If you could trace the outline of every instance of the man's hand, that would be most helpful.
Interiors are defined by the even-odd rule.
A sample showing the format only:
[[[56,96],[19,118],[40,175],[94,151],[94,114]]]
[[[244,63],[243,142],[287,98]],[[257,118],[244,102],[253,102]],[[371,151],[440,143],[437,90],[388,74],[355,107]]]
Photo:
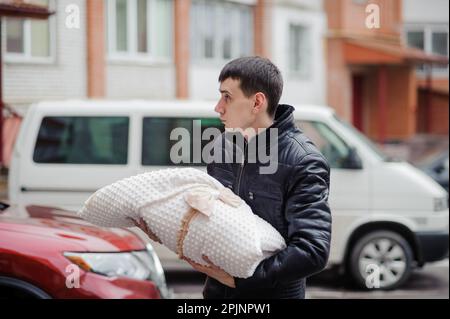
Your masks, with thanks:
[[[229,287],[236,288],[234,278],[226,272],[217,266],[212,263],[207,256],[203,255],[203,260],[209,264],[209,266],[205,266],[197,263],[190,259],[185,256],[182,259],[186,261],[196,270],[203,273]]]
[[[146,233],[149,238],[158,243],[162,244],[161,240],[149,229],[147,223],[141,218],[137,221],[131,218],[132,217],[127,217],[127,219],[131,220],[135,225],[135,226],[139,228]]]

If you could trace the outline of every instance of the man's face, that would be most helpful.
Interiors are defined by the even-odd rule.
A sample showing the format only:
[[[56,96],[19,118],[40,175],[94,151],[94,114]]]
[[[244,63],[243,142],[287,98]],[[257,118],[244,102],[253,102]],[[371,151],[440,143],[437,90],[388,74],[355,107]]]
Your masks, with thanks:
[[[240,88],[240,80],[236,80],[229,78],[221,82],[219,90],[222,95],[215,108],[215,111],[219,113],[221,121],[223,122],[226,128],[232,128],[234,129],[239,128],[244,130],[250,127],[255,120],[256,116],[253,111],[253,109],[255,102],[254,96],[246,97]]]

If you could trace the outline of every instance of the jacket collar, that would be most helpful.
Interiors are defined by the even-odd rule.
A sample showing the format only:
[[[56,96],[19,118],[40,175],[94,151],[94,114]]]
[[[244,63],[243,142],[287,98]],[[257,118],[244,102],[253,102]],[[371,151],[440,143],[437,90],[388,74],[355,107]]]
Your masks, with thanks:
[[[245,146],[245,150],[238,151],[238,153],[243,154],[246,158],[250,155],[256,155],[248,153],[258,152],[258,148],[262,146],[258,141],[264,133],[265,140],[265,144],[266,154],[270,151],[271,144],[270,137],[270,133],[271,129],[278,129],[278,134],[277,139],[279,143],[282,138],[290,131],[295,128],[295,125],[293,113],[295,109],[293,106],[285,104],[280,104],[278,107],[275,115],[273,124],[270,127],[254,137],[248,142],[244,139]],[[230,140],[234,144],[233,137],[232,139],[233,133],[231,134],[226,134],[226,138]],[[255,143],[257,144],[252,147],[247,147],[248,145]]]
[[[278,128],[279,132],[280,136],[281,135],[287,131],[295,127],[295,125],[293,113],[295,109],[293,106],[285,104],[280,104],[277,109],[275,116],[273,125],[269,128],[269,129],[273,127]]]

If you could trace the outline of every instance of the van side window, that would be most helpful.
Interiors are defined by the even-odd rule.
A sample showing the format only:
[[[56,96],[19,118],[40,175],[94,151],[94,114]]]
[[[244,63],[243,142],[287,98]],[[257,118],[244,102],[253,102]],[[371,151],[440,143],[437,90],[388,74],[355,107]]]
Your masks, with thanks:
[[[350,149],[344,141],[339,137],[325,124],[320,122],[314,121],[297,121],[296,123],[299,128],[306,134],[316,146],[327,159],[329,163],[331,168],[343,168],[344,162],[349,155]]]
[[[218,118],[156,118],[144,117],[143,122],[142,153],[142,165],[169,166],[179,165],[192,166],[198,166],[205,165],[202,157],[201,163],[193,163],[193,139],[198,137],[193,135],[193,126],[198,124],[197,120],[201,120],[200,131],[202,135],[206,128],[216,128],[221,132],[225,131],[221,122]],[[183,159],[181,163],[174,163],[170,157],[170,153],[173,146],[182,142],[185,149],[189,151],[182,155]],[[179,137],[178,140],[170,140],[171,131],[178,128],[185,129],[189,134],[189,139],[185,140]],[[211,136],[209,140],[201,140],[201,149],[213,139]]]
[[[127,164],[128,150],[129,117],[46,117],[42,120],[34,150],[33,160],[37,163],[80,164],[101,164],[122,165]]]

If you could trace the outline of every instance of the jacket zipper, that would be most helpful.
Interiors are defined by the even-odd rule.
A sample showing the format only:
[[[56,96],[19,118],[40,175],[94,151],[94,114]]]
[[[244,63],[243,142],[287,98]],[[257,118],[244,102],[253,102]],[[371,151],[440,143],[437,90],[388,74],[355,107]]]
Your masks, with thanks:
[[[244,141],[244,151],[243,160],[241,164],[240,165],[241,167],[238,179],[237,188],[237,193],[239,197],[240,195],[240,188],[241,180],[243,173],[245,165],[247,148],[247,143],[248,142]]]

